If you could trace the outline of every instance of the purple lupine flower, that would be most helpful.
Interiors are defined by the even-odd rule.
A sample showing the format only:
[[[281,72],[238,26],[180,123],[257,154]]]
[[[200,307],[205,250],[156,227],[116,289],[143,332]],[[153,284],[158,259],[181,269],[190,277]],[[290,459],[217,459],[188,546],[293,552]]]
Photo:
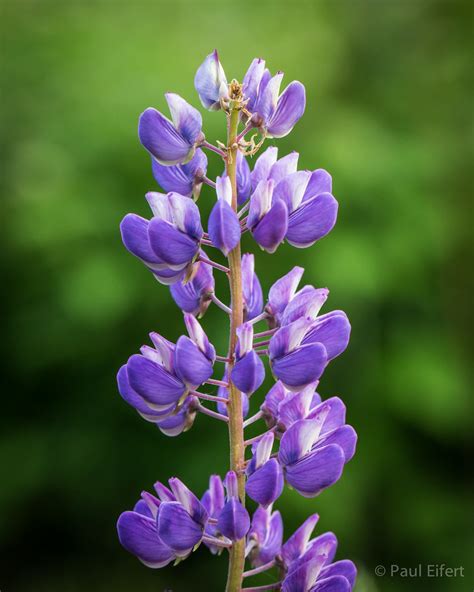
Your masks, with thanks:
[[[283,522],[279,511],[272,512],[272,507],[271,505],[266,508],[260,506],[255,510],[247,537],[247,553],[253,566],[256,567],[266,564],[274,560],[276,556],[280,554],[283,538]]]
[[[162,541],[170,547],[178,557],[187,557],[201,541],[203,537],[208,518],[208,513],[197,497],[177,478],[170,478],[169,485],[175,501],[163,501],[160,506],[157,518],[157,528],[158,534]]]
[[[270,179],[259,183],[250,198],[250,203],[249,214],[247,220],[247,227],[251,232],[253,237],[260,247],[270,253],[274,253],[277,248],[284,239],[288,228],[288,208],[283,200],[273,198],[274,186],[274,181]]]
[[[297,288],[304,272],[303,268],[296,266],[288,273],[273,284],[269,292],[268,302],[264,309],[268,315],[267,319],[270,327],[277,327],[286,325],[296,320],[301,317],[307,317],[315,320],[321,308],[329,295],[329,291],[325,288],[316,289],[312,286],[308,285],[297,291]]]
[[[235,248],[240,241],[241,233],[240,223],[236,213],[232,207],[232,188],[229,178],[227,177],[217,177],[216,184],[217,201],[210,214],[208,224],[208,232],[214,246],[218,248],[227,256],[229,252]]]
[[[337,548],[337,539],[333,533],[328,532],[310,540],[311,535],[318,519],[318,515],[312,515],[295,532],[282,547],[280,559],[283,569],[288,573],[283,581],[282,592],[323,592],[327,591],[342,592],[350,592],[354,586],[357,572],[355,566],[351,561],[345,560],[333,562]]]
[[[193,197],[196,201],[199,196],[201,189],[204,175],[206,175],[208,162],[207,157],[201,149],[197,149],[191,160],[187,163],[168,166],[160,164],[156,159],[152,159],[152,170],[154,178],[165,192],[175,192],[188,197]]]
[[[205,528],[205,533],[212,537],[218,537],[219,535],[216,525],[216,522],[225,504],[225,497],[224,486],[219,475],[211,475],[209,482],[209,487],[203,495],[201,501],[209,516],[209,518],[213,520],[213,522],[208,522]],[[205,540],[204,542],[209,549],[214,554],[220,554],[223,548]]]
[[[298,81],[291,82],[281,95],[280,90],[283,75],[280,71],[272,77],[263,60],[255,59],[244,77],[243,86],[244,97],[248,99],[247,108],[253,114],[251,120],[255,127],[259,128],[269,137],[279,138],[287,135],[304,113],[306,100],[304,86]]]
[[[345,314],[341,311],[334,311],[313,320],[309,317],[301,317],[282,327],[272,336],[269,346],[269,355],[273,373],[290,390],[297,391],[320,378],[328,362],[342,353],[348,345],[350,333],[350,324]]]
[[[265,377],[265,369],[262,360],[253,348],[253,326],[249,323],[245,323],[237,328],[238,343],[236,351],[236,362],[232,369],[231,376],[232,381],[240,391],[250,395],[260,387]]]
[[[236,541],[242,539],[247,533],[250,527],[250,518],[247,511],[240,501],[238,495],[237,476],[234,471],[229,471],[226,476],[225,481],[225,485],[227,492],[227,500],[219,516],[217,524],[217,530],[232,541]]]
[[[244,419],[248,415],[250,403],[249,402],[249,398],[247,394],[241,391],[242,409],[242,414]],[[228,399],[229,397],[229,393],[228,389],[224,386],[220,385],[217,391],[217,396],[221,398]],[[218,412],[227,417],[228,413],[227,405],[221,402],[218,402],[217,405]],[[228,383],[228,372],[227,367],[221,381]]]
[[[143,261],[161,283],[171,284],[182,279],[198,254],[200,241],[203,234],[199,211],[195,203],[188,198],[176,193],[170,193],[166,195],[154,192],[150,192],[145,196],[155,216],[149,221],[134,214],[127,214],[121,222],[122,239],[127,250]]]
[[[191,160],[197,147],[204,141],[204,135],[201,130],[202,126],[202,118],[200,113],[177,94],[166,92],[165,96],[171,115],[172,121],[155,109],[150,107],[143,112],[139,119],[138,133],[141,143],[158,162],[164,165],[173,165],[186,163]]]
[[[253,190],[262,181],[272,180],[275,184],[273,194],[273,200],[281,199],[285,202],[288,212],[288,228],[284,238],[294,246],[302,248],[310,246],[330,232],[336,223],[338,204],[332,194],[332,179],[328,172],[320,168],[314,171],[297,171],[298,153],[294,151],[277,161],[278,150],[274,147],[270,147],[258,158],[251,176]]]
[[[117,378],[119,391],[124,400],[132,406],[147,420],[155,422],[171,414],[186,391],[185,385],[177,376],[174,369],[174,361],[175,345],[156,333],[151,333],[150,337],[154,345],[154,349],[146,345],[141,348],[141,355],[137,354],[132,355],[126,364],[120,368]]]
[[[197,388],[199,385],[205,382],[212,376],[213,370],[213,366],[216,356],[215,349],[209,341],[201,326],[197,320],[192,314],[186,313],[184,319],[190,337],[182,336],[177,341],[174,354],[174,365],[176,374],[190,390]]]
[[[194,263],[192,277],[187,282],[181,280],[170,286],[170,291],[173,298],[178,307],[185,312],[193,314],[201,318],[204,315],[211,301],[211,296],[214,292],[215,283],[211,266],[201,261]]]
[[[249,497],[258,503],[263,507],[268,507],[281,495],[284,484],[282,468],[276,458],[270,458],[275,435],[271,432],[266,434],[254,445],[253,456],[247,468],[247,476],[246,491]]]
[[[206,57],[204,61],[198,69],[195,76],[194,84],[202,104],[205,108],[213,111],[221,109],[221,100],[225,100],[229,98],[228,91],[228,85],[225,73],[219,59],[217,50],[215,50]]]
[[[344,466],[354,455],[357,437],[355,430],[349,425],[344,424],[344,417],[339,404],[324,402],[315,408],[311,414],[312,418],[297,421],[283,434],[278,455],[278,459],[283,468],[286,481],[304,497],[314,497],[334,483],[340,478]]]
[[[246,253],[242,257],[242,283],[244,310],[244,321],[250,321],[261,313],[263,309],[263,295],[261,285],[257,275],[255,272],[255,266],[254,255]]]
[[[119,540],[123,547],[128,551],[136,556],[143,563],[148,567],[155,568],[160,568],[165,566],[176,559],[176,553],[159,537],[157,527],[157,516],[159,509],[160,501],[147,493],[147,497],[138,501],[133,510],[124,512],[120,516],[117,523],[117,528]]]

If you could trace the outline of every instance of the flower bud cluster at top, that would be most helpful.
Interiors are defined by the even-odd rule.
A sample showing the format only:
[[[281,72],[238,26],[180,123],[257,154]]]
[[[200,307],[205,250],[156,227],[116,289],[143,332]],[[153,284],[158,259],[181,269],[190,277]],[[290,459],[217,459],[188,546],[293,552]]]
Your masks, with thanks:
[[[284,241],[298,248],[307,248],[329,233],[336,221],[338,205],[332,193],[332,178],[324,169],[298,170],[298,152],[280,156],[273,145],[260,153],[251,170],[247,159],[261,150],[266,139],[286,136],[305,112],[305,88],[295,80],[280,93],[283,73],[272,75],[261,58],[252,62],[241,84],[227,79],[216,50],[198,68],[194,84],[204,108],[224,112],[227,119],[227,142],[213,145],[206,141],[200,112],[175,93],[165,94],[172,119],[153,108],[146,109],[139,118],[139,139],[152,158],[152,174],[164,192],[151,191],[145,196],[151,210],[150,220],[130,213],[120,223],[125,248],[142,262],[160,283],[167,285],[177,306],[182,310],[186,332],[175,343],[152,331],[149,341],[120,368],[117,378],[120,395],[140,416],[170,437],[189,430],[199,414],[227,425],[230,443],[230,466],[224,479],[212,474],[208,489],[200,499],[178,478],[170,478],[167,486],[157,481],[154,494],[144,491],[133,509],[120,515],[117,526],[120,543],[146,565],[157,569],[184,559],[202,543],[214,554],[229,553],[227,592],[269,590],[288,592],[344,592],[352,590],[356,575],[355,565],[349,560],[334,561],[338,539],[330,532],[311,538],[318,516],[314,514],[284,542],[282,517],[273,507],[286,484],[305,497],[313,498],[338,480],[355,451],[357,435],[346,421],[346,407],[338,396],[323,400],[316,389],[328,363],[347,348],[351,328],[345,313],[338,310],[319,314],[329,295],[327,288],[299,287],[304,270],[295,266],[273,284],[265,298],[251,253],[240,254],[241,236],[248,231],[262,250],[273,254]],[[199,321],[212,303],[221,309],[230,322],[229,352],[217,354]],[[216,198],[204,230],[197,203],[204,184]],[[227,305],[216,295],[215,273],[228,277],[232,301]],[[251,398],[255,398],[269,371],[276,381],[249,418]],[[215,180],[208,179],[206,150],[222,158],[223,170]],[[242,588],[243,580],[275,568],[272,584]],[[265,428],[258,436],[245,439],[246,428],[260,421]],[[251,516],[245,503],[246,495],[256,504]]]

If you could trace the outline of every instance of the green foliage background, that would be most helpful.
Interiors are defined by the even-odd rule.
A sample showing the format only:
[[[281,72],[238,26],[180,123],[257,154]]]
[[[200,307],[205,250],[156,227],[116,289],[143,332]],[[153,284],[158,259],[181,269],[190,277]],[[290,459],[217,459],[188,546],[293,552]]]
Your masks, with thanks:
[[[145,342],[151,329],[175,339],[183,330],[180,315],[167,291],[122,247],[117,224],[129,210],[147,216],[143,193],[154,188],[149,159],[136,138],[137,116],[147,105],[165,109],[163,93],[171,89],[198,105],[193,86],[194,72],[206,54],[218,47],[228,76],[241,78],[253,56],[265,56],[270,69],[286,71],[286,80],[299,79],[307,86],[307,114],[289,137],[277,142],[281,155],[298,149],[302,168],[326,167],[332,174],[341,212],[334,232],[310,250],[282,247],[275,256],[257,253],[257,266],[264,288],[296,264],[306,267],[305,282],[332,289],[326,309],[344,308],[353,323],[350,349],[327,370],[320,390],[324,396],[339,394],[348,405],[348,418],[360,434],[358,452],[337,484],[311,501],[288,490],[277,503],[285,516],[287,536],[310,512],[320,512],[319,532],[334,530],[340,539],[339,558],[352,557],[361,569],[357,591],[462,591],[474,587],[470,568],[472,467],[472,391],[468,363],[472,290],[468,288],[472,136],[470,132],[469,63],[472,53],[472,10],[468,2],[346,0],[317,2],[127,2],[1,0],[1,99],[2,281],[5,301],[2,308],[3,384],[0,442],[0,589],[4,592],[134,592],[223,590],[226,559],[212,557],[203,548],[177,568],[149,571],[119,547],[115,532],[116,517],[156,480],[176,475],[201,493],[211,472],[224,472],[227,462],[226,430],[201,416],[191,431],[171,441],[120,401],[114,380],[118,367]],[[421,563],[466,567],[464,579],[374,577],[375,565],[415,566]],[[224,350],[226,331],[220,311],[210,310],[203,323],[220,350]],[[224,139],[223,114],[203,114],[209,140]],[[205,188],[200,202],[207,213],[213,197]],[[220,163],[210,155],[210,176],[220,173]],[[263,393],[253,396],[254,410]],[[256,249],[246,238],[245,249]]]

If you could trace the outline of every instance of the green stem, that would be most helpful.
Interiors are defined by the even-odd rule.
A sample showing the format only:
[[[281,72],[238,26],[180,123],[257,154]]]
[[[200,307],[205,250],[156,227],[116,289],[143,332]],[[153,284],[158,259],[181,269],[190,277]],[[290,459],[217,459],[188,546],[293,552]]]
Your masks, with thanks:
[[[230,468],[237,473],[240,499],[245,506],[245,475],[244,470],[245,452],[241,394],[230,379],[233,362],[229,362],[229,402],[228,406],[230,455]],[[239,243],[228,255],[232,315],[230,320],[229,357],[233,361],[237,340],[236,330],[243,322],[243,308],[241,258],[241,248]],[[232,207],[237,212],[237,193],[236,170],[237,148],[234,144],[236,139],[239,121],[239,110],[236,102],[231,102],[229,119],[228,134],[227,174],[232,186]],[[226,592],[240,592],[242,583],[245,560],[245,537],[235,542],[229,552],[229,565]]]

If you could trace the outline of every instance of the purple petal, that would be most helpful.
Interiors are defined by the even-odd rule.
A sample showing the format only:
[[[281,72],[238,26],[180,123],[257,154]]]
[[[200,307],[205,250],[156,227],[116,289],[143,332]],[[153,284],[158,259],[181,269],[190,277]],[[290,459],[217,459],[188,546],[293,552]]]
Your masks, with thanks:
[[[252,190],[255,190],[260,181],[265,181],[269,178],[273,165],[276,163],[278,154],[278,147],[270,146],[262,153],[256,161],[253,171],[251,173],[251,182]]]
[[[351,584],[345,577],[336,575],[317,582],[314,588],[312,588],[311,592],[351,592],[352,588]]]
[[[215,348],[209,341],[207,336],[199,322],[193,315],[185,314],[184,317],[186,328],[191,339],[198,347],[203,354],[213,363],[214,363],[216,356]]]
[[[253,230],[252,234],[257,243],[265,250],[270,253],[274,252],[286,236],[288,225],[288,212],[285,203],[281,200],[277,200],[268,212]]]
[[[270,308],[273,315],[278,315],[282,313],[295,294],[299,283],[304,273],[304,268],[296,266],[288,273],[274,283],[270,289],[268,299]]]
[[[192,147],[199,140],[202,135],[201,129],[202,127],[202,117],[198,110],[193,107],[177,94],[173,93],[166,93],[165,98],[168,104],[173,122],[177,130]]]
[[[178,132],[172,122],[154,108],[148,108],[140,115],[139,122],[138,132],[141,143],[150,153],[157,160],[164,165],[172,165],[184,162],[192,156],[193,148],[191,144]]]
[[[244,312],[245,320],[249,321],[260,314],[263,309],[263,295],[261,285],[254,269],[254,254],[244,254],[242,257],[242,283],[244,306]]]
[[[232,370],[231,377],[232,381],[237,387],[241,391],[249,395],[256,391],[261,385],[265,377],[265,369],[262,361],[258,355],[253,349],[238,361],[236,363]]]
[[[345,458],[344,453],[341,447],[335,444],[331,444],[310,453],[295,463],[285,467],[285,477],[287,482],[304,497],[315,497],[323,490],[336,482],[342,474]]]
[[[247,200],[250,196],[251,190],[251,177],[250,168],[246,158],[239,150],[237,153],[237,168],[236,172],[237,190],[237,199],[238,205],[243,205]]]
[[[179,502],[165,502],[161,504],[158,519],[158,536],[179,556],[185,556],[201,541],[203,534],[203,527],[191,518],[189,514]]]
[[[343,425],[332,432],[321,440],[319,444],[326,446],[330,444],[336,444],[343,450],[345,458],[345,462],[351,460],[355,452],[357,440],[357,435],[353,427],[349,425]]]
[[[181,336],[178,340],[176,346],[174,359],[176,372],[179,378],[187,385],[191,388],[196,388],[210,378],[213,372],[213,365],[190,338],[186,336]]]
[[[243,79],[242,88],[244,96],[248,99],[247,108],[250,112],[253,112],[255,102],[257,97],[261,79],[265,69],[265,60],[256,57],[252,62]]]
[[[280,405],[278,409],[278,423],[287,429],[296,422],[307,417],[310,407],[314,391],[314,385],[312,384],[301,391],[290,395]]]
[[[314,343],[319,343],[323,344],[327,352],[327,357],[329,361],[341,354],[347,347],[349,340],[351,328],[349,321],[346,315],[343,311],[334,311],[316,319],[312,327],[307,333],[303,340],[303,344]]]
[[[347,579],[350,585],[354,586],[357,574],[357,569],[353,562],[349,560],[341,560],[324,567],[320,574],[321,579],[329,578],[333,576],[341,576]]]
[[[312,320],[304,317],[300,317],[291,323],[282,327],[275,332],[270,341],[269,348],[270,359],[279,358],[286,354],[291,352],[300,346],[306,334],[312,328]]]
[[[313,539],[309,542],[307,547],[308,551],[312,551],[317,555],[324,555],[326,558],[325,562],[325,566],[328,566],[333,560],[335,556],[337,550],[338,542],[336,536],[331,532],[326,532]]]
[[[266,507],[274,502],[282,493],[284,483],[282,470],[277,460],[274,457],[266,462],[263,466],[257,469],[248,479],[246,485],[246,491],[250,498],[264,507]]]
[[[309,384],[320,378],[324,370],[327,363],[327,356],[325,347],[319,343],[312,343],[300,347],[296,350],[272,362],[272,372],[289,390],[301,390]]]
[[[151,422],[155,422],[159,419],[164,417],[172,412],[175,406],[175,401],[160,411],[150,408],[146,401],[130,386],[126,364],[120,368],[117,378],[119,393],[126,402],[137,410],[144,419]]]
[[[299,156],[297,152],[294,151],[278,160],[271,168],[270,172],[268,176],[275,181],[277,185],[283,178],[296,172]]]
[[[304,196],[302,201],[306,201],[322,193],[332,193],[332,180],[331,176],[328,172],[323,169],[318,169],[313,171]]]
[[[298,565],[286,576],[281,589],[282,592],[313,592],[315,588],[313,587],[318,577],[323,559],[322,557],[318,557],[313,560]]]
[[[170,488],[176,499],[184,508],[194,521],[204,525],[208,518],[208,515],[206,510],[197,497],[181,480],[173,476],[169,481]]]
[[[209,488],[204,494],[201,502],[206,509],[210,517],[217,517],[224,506],[225,502],[225,495],[223,483],[221,477],[217,475],[211,475],[209,482]]]
[[[163,567],[175,559],[175,554],[158,536],[155,519],[147,517],[135,512],[128,511],[121,514],[117,523],[118,536],[121,544],[126,550],[135,555],[147,566],[153,568],[159,568]]]
[[[214,291],[214,281],[212,267],[202,262],[198,262],[193,264],[198,268],[191,280],[187,282],[181,281],[170,286],[170,291],[173,298],[178,307],[184,311],[189,313],[203,315],[207,308],[210,302],[210,296]]]
[[[184,393],[184,387],[183,383],[169,373],[161,366],[151,361],[140,355],[135,354],[130,357],[127,363],[127,371],[130,384],[135,391],[148,402],[161,408],[165,408],[172,404],[176,403]]]
[[[190,237],[196,240],[201,240],[203,234],[203,230],[201,224],[199,208],[194,201],[175,192],[171,192],[166,196],[171,214],[173,220],[167,220],[173,223],[178,229]]]
[[[218,110],[220,107],[220,99],[228,96],[228,88],[226,76],[219,59],[217,49],[208,55],[197,71],[194,80],[194,85],[198,94],[202,104],[206,109],[213,110]]]
[[[283,435],[281,440],[278,458],[281,464],[285,466],[296,462],[301,458],[310,452],[313,445],[319,437],[322,421],[310,420],[299,420],[292,425]]]
[[[328,296],[329,292],[327,289],[316,289],[310,286],[307,286],[298,292],[285,309],[281,318],[281,325],[286,325],[296,320],[301,317],[307,317],[315,319]]]
[[[311,175],[310,171],[297,171],[283,178],[275,187],[273,194],[273,198],[283,200],[287,206],[290,217],[293,212],[300,206],[308,183]]]
[[[305,521],[290,537],[283,546],[281,554],[284,563],[287,567],[291,565],[291,563],[299,558],[303,553],[314,529],[319,519],[319,514],[313,514],[305,520]]]
[[[201,149],[197,149],[193,157],[189,163],[170,166],[161,165],[154,159],[152,159],[152,171],[155,179],[165,192],[176,192],[184,196],[191,197],[195,191],[196,185],[200,185],[199,177],[206,174],[207,168],[207,157]]]
[[[281,84],[283,77],[283,72],[278,72],[265,84],[264,88],[260,88],[257,100],[254,109],[257,114],[264,120],[264,127],[270,121],[277,107],[278,99]]]
[[[120,225],[121,234],[123,243],[129,252],[146,262],[153,264],[159,264],[164,262],[160,259],[152,249],[149,242],[148,233],[149,221],[141,217],[134,214],[127,214],[123,219]]]
[[[222,199],[219,199],[214,206],[209,217],[208,226],[208,231],[211,239],[214,246],[218,248],[227,256],[229,252],[235,248],[239,242],[241,235],[240,224],[237,215],[229,204]]]
[[[154,217],[150,222],[149,227],[149,239],[152,247],[157,256],[170,265],[184,265],[192,261],[200,248],[197,242],[178,230],[170,223]]]
[[[346,411],[346,407],[340,398],[336,397],[332,397],[327,399],[324,404],[319,404],[313,408],[307,418],[311,418],[319,413],[322,405],[329,405],[329,412],[324,421],[321,431],[321,435],[327,434],[340,427],[345,424]]]
[[[286,237],[289,243],[296,247],[303,248],[310,246],[330,232],[336,223],[337,216],[338,204],[334,197],[328,193],[323,193],[305,202],[295,211],[290,214],[288,227],[288,231]]]
[[[297,81],[292,81],[279,98],[276,108],[267,124],[267,131],[270,137],[280,138],[286,136],[293,128],[296,123],[304,113],[306,102],[304,85]]]
[[[240,540],[242,538],[246,535],[250,527],[250,518],[248,512],[237,498],[231,498],[225,505],[218,519],[217,528],[223,535],[234,541]]]

